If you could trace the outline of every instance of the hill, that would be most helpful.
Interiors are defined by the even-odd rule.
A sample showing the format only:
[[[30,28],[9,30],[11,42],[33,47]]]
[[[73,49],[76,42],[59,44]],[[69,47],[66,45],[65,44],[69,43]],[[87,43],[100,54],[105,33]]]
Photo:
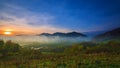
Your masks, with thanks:
[[[120,28],[117,28],[106,32],[102,34],[97,35],[94,39],[100,40],[101,38],[101,40],[105,39],[103,40],[110,39],[120,39]]]
[[[36,36],[54,36],[67,37],[87,37],[87,35],[77,32],[69,32],[67,33],[57,32],[52,34],[46,33],[39,34]]]

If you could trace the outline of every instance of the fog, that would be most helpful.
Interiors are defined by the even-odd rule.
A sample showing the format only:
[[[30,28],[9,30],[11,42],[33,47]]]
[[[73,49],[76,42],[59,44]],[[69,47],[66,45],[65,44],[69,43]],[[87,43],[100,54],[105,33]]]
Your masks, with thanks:
[[[90,39],[90,38],[76,37],[63,37],[55,36],[51,37],[43,36],[0,36],[0,39],[4,40],[6,43],[7,40],[11,40],[16,43],[20,44],[22,46],[34,44],[34,45],[38,45],[39,43],[39,45],[46,44],[46,45],[50,44],[63,43],[76,43],[85,41],[89,41]]]

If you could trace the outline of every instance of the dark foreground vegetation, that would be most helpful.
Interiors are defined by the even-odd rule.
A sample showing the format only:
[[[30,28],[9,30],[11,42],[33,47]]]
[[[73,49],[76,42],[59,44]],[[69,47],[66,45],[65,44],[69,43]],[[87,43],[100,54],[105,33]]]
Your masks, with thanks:
[[[118,41],[110,41],[97,43],[89,42],[84,42],[65,47],[56,47],[57,50],[54,49],[49,52],[42,52],[41,50],[37,49],[24,48],[22,47],[18,44],[14,43],[10,41],[5,42],[2,40],[0,40],[0,68],[120,68],[120,42]],[[61,51],[62,50],[64,51]]]

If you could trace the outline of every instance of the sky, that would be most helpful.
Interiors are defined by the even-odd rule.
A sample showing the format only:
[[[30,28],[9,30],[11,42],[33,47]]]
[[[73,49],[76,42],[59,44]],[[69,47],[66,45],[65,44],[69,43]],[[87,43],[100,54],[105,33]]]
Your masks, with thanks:
[[[69,32],[74,31],[83,32],[102,31],[113,29],[119,27],[120,27],[120,0],[0,0],[0,33],[4,32],[5,31],[10,31],[14,33],[15,34],[36,34],[45,33],[64,32]]]

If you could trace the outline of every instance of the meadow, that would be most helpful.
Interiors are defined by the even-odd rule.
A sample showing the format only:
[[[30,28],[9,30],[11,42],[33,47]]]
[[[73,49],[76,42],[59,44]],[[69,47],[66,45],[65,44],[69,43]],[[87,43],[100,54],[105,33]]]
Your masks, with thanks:
[[[53,48],[49,48],[49,50],[34,49],[24,47],[24,48],[17,43],[15,43],[9,40],[5,42],[2,40],[0,40],[0,68],[120,68],[120,41],[118,40],[119,41],[114,40],[101,42],[92,42],[94,41],[87,42],[83,42],[71,44],[70,46],[64,46],[58,47],[60,46]]]

